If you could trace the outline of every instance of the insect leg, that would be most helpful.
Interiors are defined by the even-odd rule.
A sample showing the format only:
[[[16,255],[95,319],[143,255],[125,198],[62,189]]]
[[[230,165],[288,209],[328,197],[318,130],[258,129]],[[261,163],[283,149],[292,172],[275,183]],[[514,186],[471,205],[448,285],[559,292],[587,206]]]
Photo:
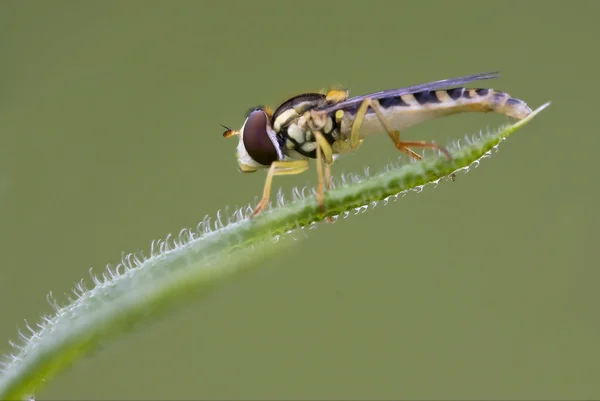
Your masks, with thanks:
[[[408,154],[412,157],[419,160],[423,158],[408,147],[415,147],[436,149],[444,153],[448,160],[452,158],[449,152],[443,147],[436,144],[423,141],[413,141],[409,142],[401,141],[400,136],[400,132],[397,130],[393,130],[387,121],[380,107],[379,102],[375,99],[365,98],[356,113],[354,122],[352,126],[350,138],[350,144],[354,150],[359,144],[359,133],[366,114],[369,107],[374,111],[379,121],[384,128],[398,150]]]
[[[325,187],[328,191],[331,187],[331,182],[332,178],[331,173],[331,164],[326,163],[325,166]],[[329,223],[333,223],[334,222],[333,218],[328,216],[325,220]]]
[[[323,168],[324,170],[323,161],[324,155],[319,145],[317,145],[316,152],[317,156],[316,161],[317,165],[318,183],[317,192],[316,194],[317,202],[322,213],[326,212],[325,211],[324,198],[324,175]]]
[[[308,160],[295,160],[293,161],[276,161],[272,163],[269,169],[266,180],[263,192],[263,197],[255,209],[250,216],[250,218],[254,217],[264,209],[268,205],[273,177],[279,175],[292,175],[301,173],[307,170],[309,166],[308,164]]]
[[[331,146],[320,131],[312,131],[317,141],[317,146],[316,150],[317,154],[318,181],[317,196],[317,200],[322,213],[325,213],[324,196],[325,188],[329,190],[331,179],[331,169],[330,167],[333,162],[333,151]]]
[[[332,179],[331,170],[331,164],[325,164],[325,181],[326,189],[329,190],[331,186]]]
[[[421,156],[410,149],[408,146],[414,146],[429,147],[439,149],[441,149],[433,144],[422,141],[414,142],[401,142],[399,137],[399,133],[397,130],[392,138],[397,148],[407,153],[412,157],[417,160],[422,160],[422,156]],[[453,172],[450,176],[451,181],[455,181],[455,175]],[[441,148],[445,153],[448,158],[451,159],[448,152],[443,148]],[[398,148],[397,142],[403,145],[402,149]]]
[[[368,109],[370,105],[369,99],[365,99],[361,104],[356,112],[354,121],[352,124],[350,138],[349,142],[352,150],[356,150],[359,146],[361,141],[359,136],[360,130]]]

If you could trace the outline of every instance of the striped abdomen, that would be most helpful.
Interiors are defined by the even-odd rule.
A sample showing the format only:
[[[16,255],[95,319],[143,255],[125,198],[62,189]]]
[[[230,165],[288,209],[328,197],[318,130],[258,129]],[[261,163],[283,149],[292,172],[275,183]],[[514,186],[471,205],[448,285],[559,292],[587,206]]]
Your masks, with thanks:
[[[478,89],[454,88],[449,90],[426,91],[378,99],[379,105],[392,128],[400,131],[425,121],[441,117],[464,112],[494,112],[518,119],[522,119],[532,112],[525,102],[511,97],[507,93],[495,91],[491,89]],[[369,108],[364,120],[361,130],[361,137],[382,132],[383,128],[373,110]],[[348,135],[356,116],[355,114],[359,105],[354,105],[344,108],[344,117],[341,124],[342,133]]]

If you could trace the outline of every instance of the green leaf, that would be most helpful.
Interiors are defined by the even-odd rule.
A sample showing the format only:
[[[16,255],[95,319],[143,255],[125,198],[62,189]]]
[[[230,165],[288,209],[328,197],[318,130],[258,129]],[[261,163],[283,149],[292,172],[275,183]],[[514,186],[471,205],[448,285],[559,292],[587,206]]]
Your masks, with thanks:
[[[29,334],[21,334],[22,344],[13,344],[16,351],[5,359],[0,378],[0,399],[24,399],[40,389],[42,384],[81,357],[95,349],[101,342],[126,331],[136,324],[150,319],[190,296],[204,295],[218,283],[256,266],[286,246],[289,241],[278,241],[280,237],[313,225],[330,216],[335,220],[364,211],[380,202],[385,203],[408,191],[420,191],[425,185],[434,184],[454,173],[465,171],[491,155],[501,141],[527,123],[550,103],[546,103],[526,118],[512,125],[504,126],[495,133],[481,134],[468,140],[464,147],[457,144],[449,148],[454,158],[450,161],[440,156],[429,157],[420,162],[390,167],[384,172],[368,177],[346,176],[325,195],[326,214],[319,213],[315,196],[304,197],[299,191],[293,191],[294,199],[288,203],[279,195],[279,206],[268,210],[251,220],[247,219],[250,208],[239,209],[224,224],[220,212],[214,222],[207,217],[195,231],[183,229],[175,240],[169,236],[165,241],[153,242],[148,256],[129,254],[114,268],[108,267],[101,278],[92,275],[93,287],[86,290],[83,280],[73,291],[76,296],[69,304],[59,307],[50,295],[50,301],[55,307],[55,314],[43,318],[36,328],[28,326]]]

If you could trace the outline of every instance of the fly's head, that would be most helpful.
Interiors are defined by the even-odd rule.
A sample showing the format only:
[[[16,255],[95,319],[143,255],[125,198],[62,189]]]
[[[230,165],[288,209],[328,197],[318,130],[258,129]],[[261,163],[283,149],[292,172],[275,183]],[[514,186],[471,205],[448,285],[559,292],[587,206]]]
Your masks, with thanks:
[[[258,169],[267,168],[275,161],[283,159],[283,155],[275,132],[272,127],[272,112],[268,109],[260,107],[250,110],[242,127],[239,131],[227,128],[223,135],[226,139],[233,136],[239,136],[239,141],[236,150],[236,156],[239,166],[241,172],[248,173],[257,171]]]

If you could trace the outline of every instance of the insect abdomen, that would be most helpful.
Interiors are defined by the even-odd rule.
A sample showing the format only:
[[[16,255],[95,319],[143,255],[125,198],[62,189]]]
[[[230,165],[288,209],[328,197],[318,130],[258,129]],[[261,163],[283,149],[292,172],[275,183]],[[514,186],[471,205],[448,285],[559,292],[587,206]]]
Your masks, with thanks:
[[[525,102],[511,97],[509,94],[485,88],[469,89],[460,87],[446,90],[425,91],[389,98],[378,99],[380,104],[385,111],[393,111],[410,110],[414,112],[421,111],[425,113],[429,112],[433,115],[445,115],[463,112],[495,112],[519,119],[524,118],[532,112]]]
[[[507,93],[484,88],[474,89],[457,88],[436,92],[437,98],[449,101],[450,103],[455,102],[457,107],[466,111],[494,112],[518,119],[524,118],[532,112],[525,102],[519,99],[513,98]]]
[[[518,119],[522,119],[532,112],[525,102],[515,98],[506,93],[484,88],[474,89],[460,87],[446,90],[435,90],[423,91],[399,96],[379,98],[377,100],[386,118],[392,129],[402,130],[429,120],[465,112],[494,112]],[[382,131],[382,126],[373,109],[369,107],[361,128],[361,138]],[[358,106],[351,109],[344,109],[350,115],[341,125],[342,132],[348,137],[355,118]]]

